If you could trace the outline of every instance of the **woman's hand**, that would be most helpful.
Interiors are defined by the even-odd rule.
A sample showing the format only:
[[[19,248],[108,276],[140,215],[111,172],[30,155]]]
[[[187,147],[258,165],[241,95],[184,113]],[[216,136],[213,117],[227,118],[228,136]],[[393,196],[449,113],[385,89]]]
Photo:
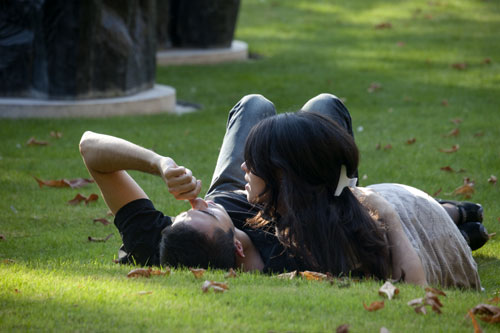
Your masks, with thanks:
[[[182,166],[178,166],[172,158],[161,156],[158,162],[158,166],[159,172],[166,184],[170,193],[178,200],[191,200],[197,197],[201,190],[201,181],[196,179],[192,174],[191,170],[187,169]]]

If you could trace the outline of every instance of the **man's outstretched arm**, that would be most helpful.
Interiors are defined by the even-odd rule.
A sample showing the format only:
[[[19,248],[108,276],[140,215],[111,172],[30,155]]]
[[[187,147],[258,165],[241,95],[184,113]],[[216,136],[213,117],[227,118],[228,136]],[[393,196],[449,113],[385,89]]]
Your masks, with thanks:
[[[201,182],[194,177],[189,169],[177,166],[173,159],[166,157],[122,139],[115,137],[88,131],[83,134],[80,143],[80,152],[91,175],[97,183],[108,206],[114,214],[122,207],[133,200],[144,198],[148,198],[146,194],[142,189],[128,174],[125,170],[136,170],[161,176],[167,184],[169,191],[177,200],[190,200],[196,198],[201,190]]]

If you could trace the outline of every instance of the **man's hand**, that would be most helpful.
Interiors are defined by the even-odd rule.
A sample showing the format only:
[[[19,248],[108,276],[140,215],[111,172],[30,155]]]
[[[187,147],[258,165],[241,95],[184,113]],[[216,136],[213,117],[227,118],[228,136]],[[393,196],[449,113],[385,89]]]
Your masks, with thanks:
[[[161,157],[158,164],[160,174],[167,186],[170,193],[178,200],[191,200],[197,197],[201,190],[201,181],[196,179],[192,174],[191,170],[185,168],[176,164],[173,159],[166,157]]]

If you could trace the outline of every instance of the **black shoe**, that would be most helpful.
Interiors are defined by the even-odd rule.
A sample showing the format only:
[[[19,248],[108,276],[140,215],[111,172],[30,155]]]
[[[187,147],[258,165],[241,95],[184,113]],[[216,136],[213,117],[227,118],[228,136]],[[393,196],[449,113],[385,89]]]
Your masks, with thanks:
[[[458,227],[460,231],[464,237],[472,251],[476,250],[480,248],[489,240],[489,236],[487,231],[485,227],[479,222],[470,222],[459,225]]]
[[[480,204],[471,202],[461,201],[446,200],[436,199],[441,205],[445,204],[449,204],[453,205],[458,208],[459,216],[459,220],[457,224],[459,225],[470,222],[483,222],[483,208]]]

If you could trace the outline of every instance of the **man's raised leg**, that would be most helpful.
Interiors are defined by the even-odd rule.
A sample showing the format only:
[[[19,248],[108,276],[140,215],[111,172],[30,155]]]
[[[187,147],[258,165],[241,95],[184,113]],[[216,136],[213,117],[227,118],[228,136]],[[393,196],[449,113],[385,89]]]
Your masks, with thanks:
[[[260,121],[265,118],[276,114],[276,110],[272,102],[261,95],[253,94],[243,97],[232,109],[229,113],[225,134],[220,151],[210,187],[207,193],[207,196],[213,192],[218,191],[226,191],[243,190],[246,182],[244,179],[244,173],[241,168],[241,164],[244,162],[243,153],[246,139],[252,127]]]

